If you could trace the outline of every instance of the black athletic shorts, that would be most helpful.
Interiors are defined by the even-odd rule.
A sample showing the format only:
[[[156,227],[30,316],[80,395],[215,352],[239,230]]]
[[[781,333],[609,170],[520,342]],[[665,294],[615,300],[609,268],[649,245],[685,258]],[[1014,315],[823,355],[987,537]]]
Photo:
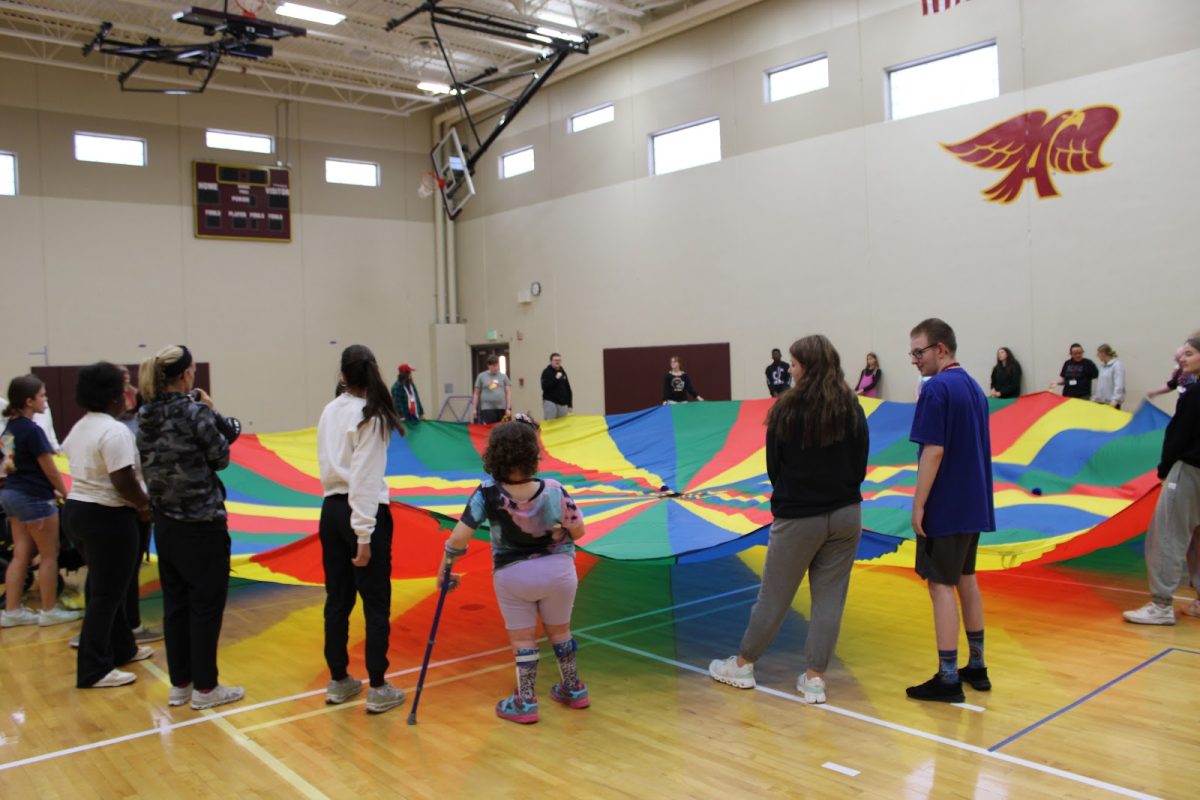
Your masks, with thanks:
[[[918,575],[925,580],[948,585],[956,585],[962,575],[974,575],[979,533],[963,533],[936,537],[918,537],[915,568]]]

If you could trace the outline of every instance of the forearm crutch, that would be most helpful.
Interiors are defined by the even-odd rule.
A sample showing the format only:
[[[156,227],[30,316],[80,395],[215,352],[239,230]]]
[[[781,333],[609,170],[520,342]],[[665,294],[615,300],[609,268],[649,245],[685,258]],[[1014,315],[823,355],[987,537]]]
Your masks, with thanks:
[[[417,713],[422,691],[435,641],[436,634],[447,593],[451,587],[452,573],[451,575],[452,564],[447,563],[442,574],[442,583],[433,619],[428,642],[415,691],[410,713],[407,719],[408,725],[415,725],[417,721]]]

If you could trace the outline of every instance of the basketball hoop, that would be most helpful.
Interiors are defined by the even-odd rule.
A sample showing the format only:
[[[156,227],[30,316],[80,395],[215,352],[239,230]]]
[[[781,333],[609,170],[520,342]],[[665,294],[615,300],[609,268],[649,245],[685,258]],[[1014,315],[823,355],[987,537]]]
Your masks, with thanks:
[[[431,171],[425,173],[421,179],[417,189],[417,193],[420,198],[425,199],[431,197],[434,193],[445,185],[445,181],[437,177],[436,173]]]
[[[235,4],[240,8],[244,16],[252,18],[257,18],[259,14],[267,7],[267,0],[235,0]]]

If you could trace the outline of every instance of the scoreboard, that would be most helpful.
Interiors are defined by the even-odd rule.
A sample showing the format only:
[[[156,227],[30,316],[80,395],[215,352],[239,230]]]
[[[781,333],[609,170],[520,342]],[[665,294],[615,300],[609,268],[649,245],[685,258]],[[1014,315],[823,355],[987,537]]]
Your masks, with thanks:
[[[290,170],[283,168],[195,161],[193,165],[195,201],[194,205],[195,237],[204,238],[291,242]]]

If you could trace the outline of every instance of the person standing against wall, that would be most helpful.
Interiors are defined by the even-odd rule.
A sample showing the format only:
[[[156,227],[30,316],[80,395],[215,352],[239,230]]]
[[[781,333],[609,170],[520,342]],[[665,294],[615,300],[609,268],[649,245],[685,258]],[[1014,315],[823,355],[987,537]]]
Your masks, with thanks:
[[[573,394],[569,379],[562,365],[562,359],[560,353],[551,353],[549,365],[542,372],[541,379],[544,419],[549,420],[565,417],[569,415],[573,409]]]
[[[419,423],[425,417],[424,412],[415,383],[412,378],[414,368],[407,363],[401,363],[398,368],[398,376],[391,388],[391,394],[395,411],[404,422],[411,425]]]
[[[980,532],[995,530],[995,521],[988,404],[982,389],[956,361],[957,340],[950,325],[933,317],[920,322],[910,333],[910,357],[922,375],[929,378],[922,390],[914,414],[910,437],[919,447],[917,480],[912,503],[912,527],[916,536],[916,573],[926,581],[933,606],[939,668],[930,681],[907,688],[908,697],[918,700],[963,702],[962,681],[981,691],[992,688],[984,661],[984,610],[974,568]],[[970,652],[968,666],[958,667],[959,603]]]
[[[790,388],[792,381],[791,372],[787,363],[783,362],[781,351],[776,348],[771,351],[772,362],[766,367],[765,373],[768,391],[771,397],[777,397]]]
[[[473,404],[476,410],[478,421],[482,424],[491,424],[499,422],[511,413],[511,382],[506,374],[500,371],[498,355],[490,355],[487,360],[487,369],[479,374],[475,381],[473,395]]]
[[[1084,347],[1078,343],[1073,343],[1070,347],[1070,357],[1062,366],[1059,378],[1050,385],[1051,390],[1061,385],[1063,397],[1083,399],[1088,400],[1092,395],[1092,382],[1099,377],[1099,371],[1094,362],[1084,357]]]
[[[1022,377],[1022,368],[1008,347],[1000,347],[997,352],[997,359],[991,374],[991,387],[990,396],[995,398],[1008,399],[1019,397]]]
[[[869,352],[866,356],[866,364],[860,375],[855,391],[859,395],[874,398],[879,398],[881,389],[882,371],[878,363],[877,355],[873,352]]]
[[[693,398],[698,401],[704,401],[692,383],[689,375],[683,370],[681,359],[677,356],[671,356],[669,362],[669,369],[664,377],[663,392],[663,404],[671,404],[688,402],[689,397]]]
[[[1125,398],[1125,368],[1118,359],[1116,351],[1109,344],[1101,344],[1097,351],[1097,356],[1101,363],[1098,379],[1091,399],[1096,402],[1106,404],[1115,408],[1120,409]]]

